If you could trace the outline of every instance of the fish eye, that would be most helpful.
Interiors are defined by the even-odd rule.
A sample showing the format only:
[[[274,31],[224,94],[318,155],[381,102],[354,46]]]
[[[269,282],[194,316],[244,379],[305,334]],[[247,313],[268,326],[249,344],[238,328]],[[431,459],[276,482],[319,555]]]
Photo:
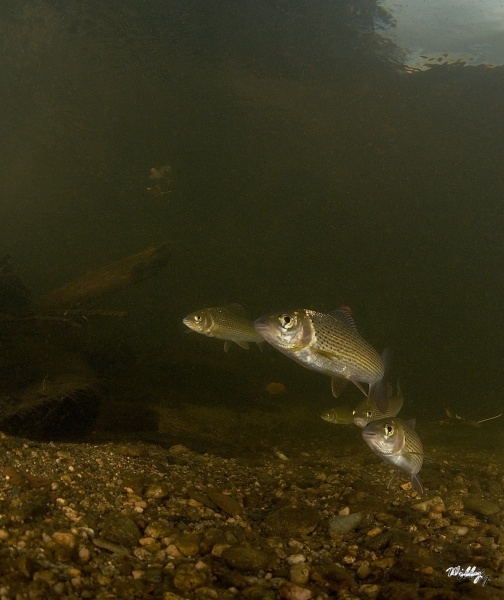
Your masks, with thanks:
[[[281,326],[286,329],[290,329],[293,325],[294,324],[294,320],[292,316],[288,314],[281,314],[279,318]]]
[[[201,315],[194,315],[194,320],[196,323],[200,323],[202,319]]]
[[[372,411],[370,410],[369,409],[366,413],[366,417],[369,418],[371,418],[373,415]]]
[[[387,423],[387,424],[384,425],[384,433],[385,437],[389,437],[393,435],[394,431],[394,429],[393,425]]]

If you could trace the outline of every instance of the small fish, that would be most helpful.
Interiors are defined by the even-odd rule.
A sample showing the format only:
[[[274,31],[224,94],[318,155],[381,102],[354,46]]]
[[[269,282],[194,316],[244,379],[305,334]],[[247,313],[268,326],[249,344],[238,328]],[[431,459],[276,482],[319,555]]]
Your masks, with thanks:
[[[480,427],[482,423],[490,421],[501,417],[503,415],[502,411],[500,414],[484,419],[482,419],[477,421],[464,418],[460,416],[456,413],[445,407],[445,410],[448,420],[439,422],[439,424],[458,423],[462,423],[476,427]]]
[[[252,320],[248,318],[245,311],[241,305],[237,304],[230,304],[220,307],[206,308],[192,313],[188,315],[183,319],[183,323],[192,330],[207,336],[225,340],[223,349],[227,352],[233,341],[244,349],[249,349],[249,342],[261,343],[263,339],[256,331]]]
[[[320,415],[322,419],[328,422],[335,424],[345,425],[354,423],[354,412],[353,408],[347,405],[343,405],[330,409],[324,412]]]
[[[423,487],[417,475],[423,465],[423,447],[420,439],[415,430],[415,420],[404,421],[396,417],[388,417],[370,422],[362,431],[363,438],[373,452],[382,458],[385,462],[410,475],[412,488],[423,496]],[[399,471],[396,471],[386,487],[389,488]]]
[[[395,393],[392,389],[388,388],[387,392],[387,409],[383,412],[378,409],[376,399],[374,393],[360,402],[353,413],[353,421],[359,428],[364,428],[369,422],[387,417],[396,417],[403,405],[404,400],[400,386],[398,381]]]
[[[278,350],[307,368],[332,376],[332,385],[333,395],[338,397],[347,381],[353,382],[364,394],[368,393],[361,384],[369,384],[369,392],[384,378],[385,366],[382,358],[375,349],[362,338],[358,332],[349,310],[344,308],[330,313],[321,313],[313,310],[303,309],[271,313],[258,318],[255,322],[255,328],[264,339]],[[386,396],[377,393],[377,400],[382,410],[386,408]]]

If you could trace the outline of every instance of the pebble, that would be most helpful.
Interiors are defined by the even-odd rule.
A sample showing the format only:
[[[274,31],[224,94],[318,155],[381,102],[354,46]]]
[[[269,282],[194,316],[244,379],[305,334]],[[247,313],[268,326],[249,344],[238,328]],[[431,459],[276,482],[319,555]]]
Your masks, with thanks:
[[[194,556],[199,553],[201,536],[195,533],[189,533],[180,535],[175,541],[175,545],[183,556],[190,557]]]
[[[475,494],[463,498],[463,504],[465,509],[480,515],[484,516],[488,516],[499,512],[500,508],[497,504],[482,498],[479,495]]]
[[[290,580],[295,584],[300,586],[304,586],[309,582],[310,571],[309,566],[305,563],[299,563],[292,566],[290,570]]]
[[[140,531],[134,520],[128,516],[120,514],[112,513],[105,518],[101,530],[101,536],[106,539],[123,546],[129,547],[136,546],[141,536]]]
[[[271,513],[265,518],[264,523],[265,527],[272,533],[276,535],[290,537],[295,537],[299,535],[306,535],[312,533],[317,527],[320,518],[317,510],[307,506],[299,507],[285,507]]]
[[[279,597],[285,600],[310,600],[312,597],[312,592],[308,589],[304,588],[293,583],[292,582],[284,581],[280,586],[278,591]]]
[[[331,518],[328,525],[329,533],[343,535],[348,533],[357,527],[362,521],[364,517],[363,513],[358,512],[356,513],[352,513],[348,515],[338,515]]]
[[[55,532],[52,536],[53,540],[58,544],[68,550],[72,550],[76,547],[77,539],[75,535],[71,533],[61,532]]]
[[[443,512],[446,510],[444,502],[442,498],[438,496],[434,496],[436,497],[412,504],[412,508],[415,510],[424,511],[424,512],[431,511]]]
[[[156,482],[148,485],[144,493],[144,497],[148,499],[163,499],[168,496],[170,491],[170,487],[166,483],[162,482]]]
[[[306,557],[302,554],[292,554],[288,556],[287,556],[286,560],[289,564],[294,565],[305,562],[306,561]]]
[[[223,494],[214,489],[210,488],[206,491],[208,496],[221,510],[233,517],[241,516],[243,511],[241,505],[233,498],[227,494]]]
[[[245,546],[232,546],[223,550],[221,556],[230,567],[237,569],[240,571],[251,572],[267,568],[270,564],[272,557],[270,554],[261,550]]]
[[[190,592],[207,584],[209,580],[209,569],[204,566],[200,566],[190,563],[181,563],[175,570],[173,584],[178,591],[186,592]]]

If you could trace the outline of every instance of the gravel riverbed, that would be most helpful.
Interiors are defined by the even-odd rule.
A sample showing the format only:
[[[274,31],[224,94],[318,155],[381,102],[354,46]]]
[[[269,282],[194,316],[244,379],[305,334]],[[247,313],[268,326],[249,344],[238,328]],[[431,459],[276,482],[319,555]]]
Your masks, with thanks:
[[[405,599],[504,598],[504,511],[502,459],[486,451],[466,448],[460,437],[456,451],[453,444],[439,447],[421,472],[427,494],[420,499],[404,477],[400,477],[387,491],[391,470],[357,440],[359,431],[317,424],[318,435],[306,436],[313,441],[296,445],[267,433],[259,450],[232,457],[190,449],[181,443],[167,445],[142,441],[94,443],[42,443],[2,435],[2,476],[0,480],[0,599],[76,598],[109,599],[159,598],[165,600],[196,599],[267,599],[304,600],[334,598]],[[460,578],[446,571],[459,566],[482,575]]]

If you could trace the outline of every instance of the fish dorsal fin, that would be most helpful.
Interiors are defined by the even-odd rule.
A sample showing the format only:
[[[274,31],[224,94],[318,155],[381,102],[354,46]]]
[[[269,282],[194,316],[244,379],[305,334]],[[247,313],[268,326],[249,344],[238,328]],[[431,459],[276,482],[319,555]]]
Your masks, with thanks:
[[[416,420],[415,418],[411,418],[406,421],[406,423],[411,429],[415,429],[416,424]]]
[[[329,314],[335,318],[336,318],[351,328],[356,332],[358,332],[357,327],[353,318],[350,307],[343,306],[336,310],[330,311]]]
[[[248,316],[247,312],[243,306],[241,304],[237,303],[229,303],[231,304],[227,304],[222,308],[225,308],[235,313],[236,314],[244,316]]]

